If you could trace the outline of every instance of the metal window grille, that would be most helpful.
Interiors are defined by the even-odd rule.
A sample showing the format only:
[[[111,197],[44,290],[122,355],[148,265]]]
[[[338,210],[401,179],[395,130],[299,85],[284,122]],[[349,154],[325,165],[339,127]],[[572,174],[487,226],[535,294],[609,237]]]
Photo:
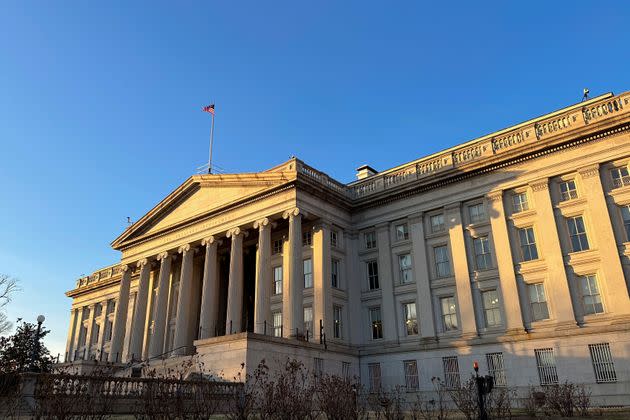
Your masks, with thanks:
[[[376,236],[375,232],[368,232],[364,234],[365,240],[365,248],[368,249],[372,249],[376,248]]]
[[[438,277],[447,277],[451,275],[450,264],[447,246],[443,245],[444,246],[438,246],[434,248],[434,252],[436,267],[436,273]]]
[[[379,289],[380,287],[378,273],[378,264],[376,260],[366,262],[367,268],[367,272],[369,289],[372,290]]]
[[[312,338],[313,335],[313,308],[311,307],[304,307],[304,328]]]
[[[445,229],[444,218],[443,214],[439,214],[437,215],[431,216],[430,220],[431,222],[431,232],[434,233],[440,232],[444,230]]]
[[[400,284],[406,284],[412,282],[412,277],[411,258],[410,254],[405,254],[403,255],[399,255],[400,279]]]
[[[381,370],[380,363],[369,363],[368,366],[370,392],[378,392],[381,388]]]
[[[477,269],[480,270],[486,270],[492,267],[492,261],[490,248],[488,238],[487,236],[482,236],[473,240]]]
[[[405,321],[405,328],[407,336],[416,335],[418,334],[418,325],[416,311],[416,306],[415,301],[411,303],[405,303],[403,306],[403,313]]]
[[[628,185],[630,185],[630,175],[628,171],[627,167],[622,167],[620,168],[616,168],[611,171],[613,182],[614,187],[616,188]]]
[[[577,252],[587,250],[589,249],[589,244],[585,229],[585,225],[582,216],[575,216],[577,217],[568,218],[567,223],[571,244],[573,252]]]
[[[578,195],[576,187],[574,180],[571,180],[560,183],[560,189],[561,201],[567,201],[573,199],[577,199]]]
[[[351,363],[349,362],[342,362],[342,378],[347,380],[351,379]]]
[[[518,193],[513,195],[513,202],[514,212],[516,213],[524,211],[529,209],[527,194],[528,193],[524,192],[522,193]]]
[[[460,387],[460,374],[459,369],[458,360],[457,356],[448,356],[442,358],[444,374],[445,382],[446,387],[452,389]]]
[[[532,227],[525,228],[519,229],[519,236],[521,248],[522,260],[527,261],[538,259],[537,249],[535,240],[534,231]]]
[[[558,383],[558,378],[553,348],[545,348],[543,349],[535,349],[535,355],[540,385],[550,385]]]
[[[589,347],[591,357],[596,380],[597,383],[604,383],[617,382],[617,378],[609,343],[600,343],[596,344],[590,344]]]
[[[313,278],[312,261],[311,259],[307,259],[303,261],[303,268],[304,284],[304,288],[312,288],[313,286]]]
[[[492,353],[486,354],[486,360],[488,368],[488,372],[494,379],[494,385],[498,387],[503,387],[507,386],[507,382],[504,363],[503,356],[503,352]]]
[[[404,363],[405,379],[406,387],[408,391],[416,391],[419,387],[419,381],[417,363],[415,360],[409,360],[402,362]]]
[[[323,373],[324,369],[324,360],[321,358],[316,358],[318,357],[314,358],[314,368],[313,372],[315,377],[321,377]]]
[[[273,328],[273,336],[276,337],[282,337],[282,312],[275,312],[272,314]]]
[[[485,209],[483,203],[478,203],[480,204],[473,205],[468,207],[469,213],[469,215],[471,223],[477,223],[485,221],[486,217]]]

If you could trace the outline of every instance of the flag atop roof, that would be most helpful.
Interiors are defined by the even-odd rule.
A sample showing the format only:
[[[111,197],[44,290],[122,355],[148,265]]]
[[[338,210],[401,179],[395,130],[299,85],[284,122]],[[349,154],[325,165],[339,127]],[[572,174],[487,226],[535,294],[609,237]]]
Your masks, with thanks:
[[[207,112],[213,115],[215,114],[215,104],[211,104],[211,105],[206,106],[201,109],[205,112]]]

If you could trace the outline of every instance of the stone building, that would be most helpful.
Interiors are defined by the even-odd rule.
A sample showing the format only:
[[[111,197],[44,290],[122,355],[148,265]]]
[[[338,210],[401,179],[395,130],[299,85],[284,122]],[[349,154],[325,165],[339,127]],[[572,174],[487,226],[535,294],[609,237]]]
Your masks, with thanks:
[[[630,92],[615,96],[608,93],[382,172],[365,165],[358,169],[356,181],[345,185],[295,158],[260,173],[193,175],[115,240],[111,246],[121,252],[121,261],[81,279],[67,295],[73,299],[65,360],[97,359],[117,363],[144,360],[174,362],[195,353],[211,370],[228,373],[255,365],[262,359],[279,361],[288,356],[300,358],[312,370],[359,376],[368,389],[401,385],[409,391],[432,390],[431,378],[437,376],[453,387],[471,374],[473,361],[478,360],[483,373],[493,374],[496,384],[522,387],[569,381],[589,384],[600,404],[630,403],[630,303],[628,289],[630,278]]]

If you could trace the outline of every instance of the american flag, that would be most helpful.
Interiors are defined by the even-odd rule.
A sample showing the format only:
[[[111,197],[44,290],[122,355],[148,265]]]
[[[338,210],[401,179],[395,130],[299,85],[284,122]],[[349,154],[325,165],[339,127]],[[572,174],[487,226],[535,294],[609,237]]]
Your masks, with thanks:
[[[207,112],[213,115],[215,114],[215,106],[216,105],[212,104],[211,105],[203,107],[202,110],[205,112]]]

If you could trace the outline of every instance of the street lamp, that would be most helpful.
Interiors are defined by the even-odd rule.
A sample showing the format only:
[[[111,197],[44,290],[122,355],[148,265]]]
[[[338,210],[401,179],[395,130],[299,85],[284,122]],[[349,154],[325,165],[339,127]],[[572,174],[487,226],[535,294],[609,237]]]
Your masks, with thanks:
[[[35,363],[37,356],[39,352],[39,348],[40,344],[39,340],[40,336],[42,323],[46,320],[44,315],[40,315],[37,317],[37,321],[38,325],[35,337],[35,344],[34,342],[31,358],[31,362],[30,371],[35,373],[36,369]]]

